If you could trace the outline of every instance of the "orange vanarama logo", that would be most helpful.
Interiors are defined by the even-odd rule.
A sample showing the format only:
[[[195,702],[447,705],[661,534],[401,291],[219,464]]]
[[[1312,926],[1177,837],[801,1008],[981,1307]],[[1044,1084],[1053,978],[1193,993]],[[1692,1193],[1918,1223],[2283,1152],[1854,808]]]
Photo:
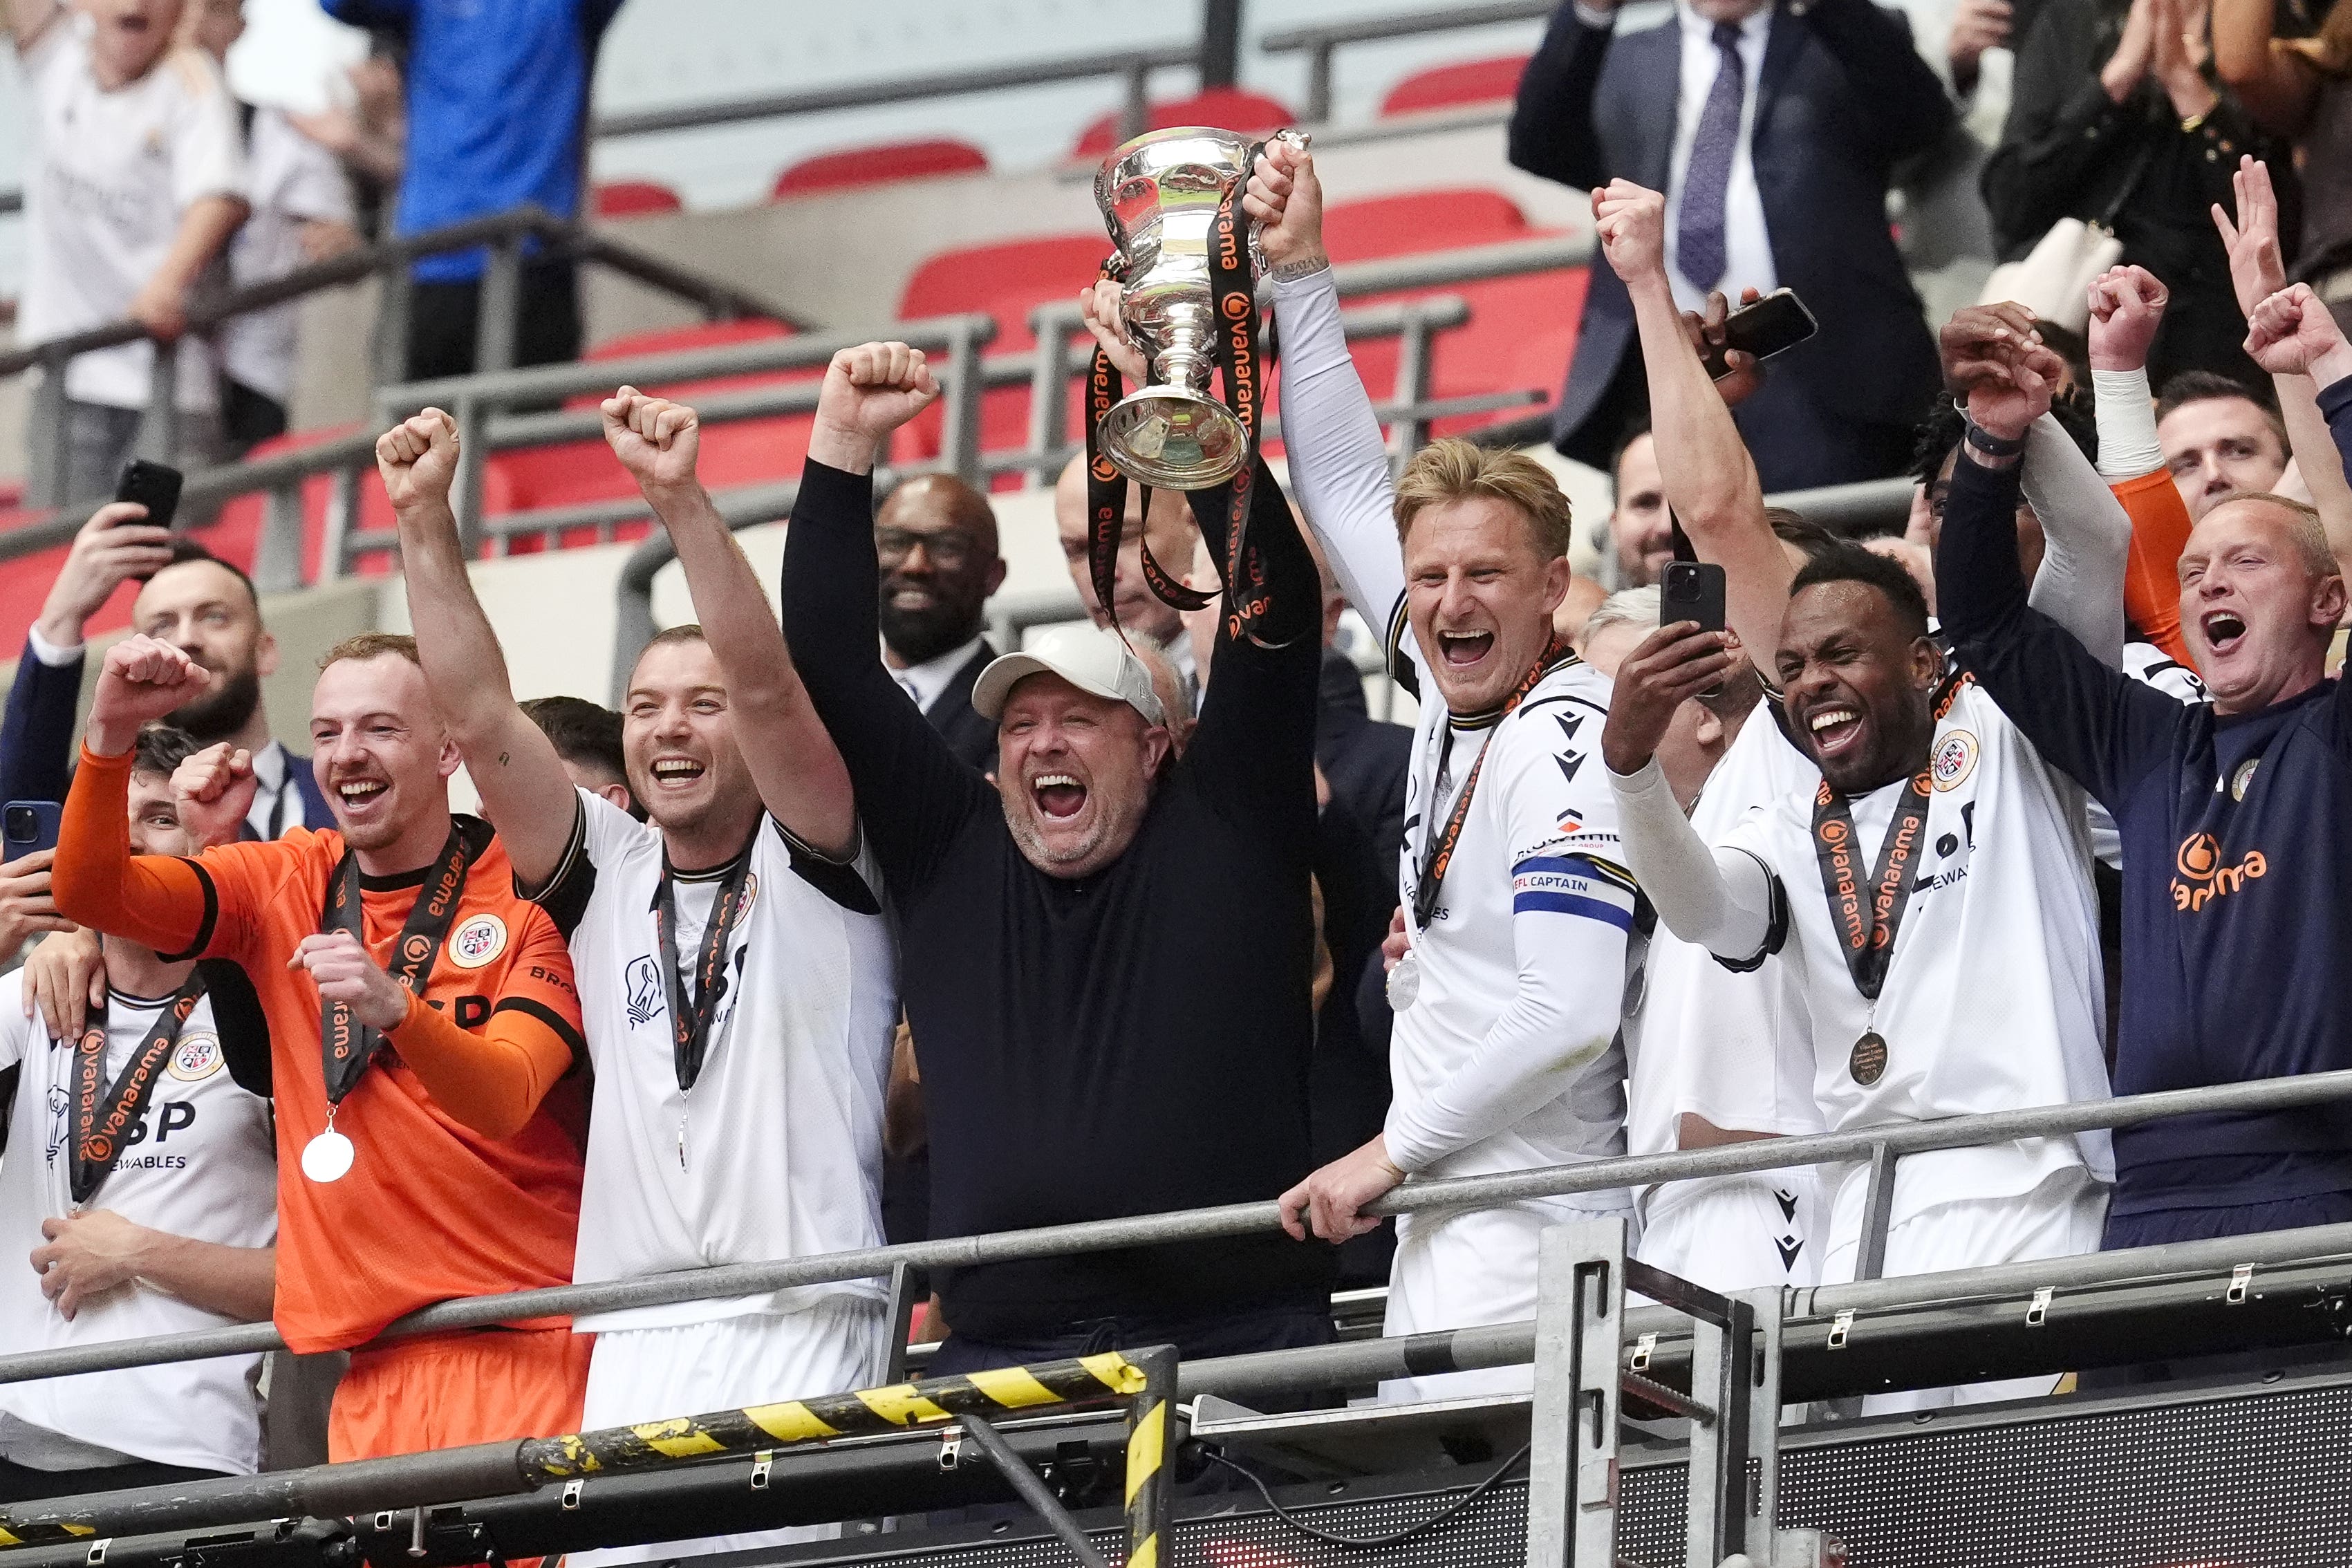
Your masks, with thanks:
[[[2176,878],[2169,883],[2177,911],[2200,910],[2210,900],[2239,890],[2247,881],[2263,878],[2267,872],[2267,859],[2260,850],[2252,850],[2235,866],[2223,864],[2221,847],[2212,834],[2198,833],[2184,840],[2176,853]]]

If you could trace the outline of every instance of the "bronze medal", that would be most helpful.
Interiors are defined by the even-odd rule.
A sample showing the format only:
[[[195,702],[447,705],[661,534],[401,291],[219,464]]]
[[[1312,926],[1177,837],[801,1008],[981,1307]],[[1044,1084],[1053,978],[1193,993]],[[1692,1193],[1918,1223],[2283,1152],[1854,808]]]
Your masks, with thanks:
[[[1874,1085],[1883,1077],[1888,1061],[1888,1046],[1883,1036],[1872,1028],[1860,1036],[1853,1047],[1849,1060],[1849,1073],[1858,1084],[1866,1087]]]

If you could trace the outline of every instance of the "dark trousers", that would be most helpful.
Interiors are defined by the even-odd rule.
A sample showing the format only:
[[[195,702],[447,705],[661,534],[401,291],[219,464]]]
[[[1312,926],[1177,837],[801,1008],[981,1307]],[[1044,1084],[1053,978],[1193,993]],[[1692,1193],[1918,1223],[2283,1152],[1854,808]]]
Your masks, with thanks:
[[[1186,1361],[1332,1343],[1336,1335],[1328,1310],[1318,1304],[1273,1306],[1202,1316],[1118,1316],[1070,1322],[1047,1332],[1014,1339],[984,1341],[954,1331],[940,1345],[928,1368],[927,1376],[967,1373],[1171,1343]],[[1253,1399],[1247,1403],[1259,1409],[1293,1408],[1313,1403],[1302,1400],[1264,1402]]]
[[[231,459],[241,458],[256,445],[285,434],[289,425],[287,405],[273,397],[224,374],[221,379],[221,410],[226,457]]]
[[[180,1484],[222,1478],[223,1473],[142,1461],[121,1466],[48,1471],[0,1460],[0,1504],[102,1493],[142,1487]]]
[[[416,281],[413,287],[407,336],[407,375],[413,381],[471,374],[475,369],[482,282],[475,279],[457,282]],[[567,261],[527,261],[521,268],[515,362],[518,367],[572,361],[580,354],[583,332],[576,264]]]
[[[2352,1222],[2352,1192],[2335,1192],[2263,1204],[2167,1210],[2127,1215],[2109,1214],[2103,1239],[2103,1251]],[[2124,1367],[2087,1370],[2077,1380],[2084,1390],[2123,1388],[2192,1378],[2257,1374],[2277,1369],[2342,1363],[2347,1353],[2341,1345],[2315,1345],[2181,1357]]]

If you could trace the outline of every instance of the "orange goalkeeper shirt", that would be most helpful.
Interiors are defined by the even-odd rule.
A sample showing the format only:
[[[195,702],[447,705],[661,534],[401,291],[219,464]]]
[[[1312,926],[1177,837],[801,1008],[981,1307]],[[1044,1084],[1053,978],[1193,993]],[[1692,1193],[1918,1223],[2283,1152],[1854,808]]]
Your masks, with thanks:
[[[320,998],[308,972],[287,967],[297,944],[319,931],[331,880],[345,851],[340,833],[295,829],[282,840],[217,847],[195,859],[130,856],[126,828],[130,756],[100,757],[84,750],[62,823],[54,897],[68,917],[173,955],[232,960],[249,980],[268,1027],[279,1172],[276,1323],[294,1350],[308,1353],[366,1342],[396,1316],[442,1300],[571,1283],[586,1124],[584,1073],[564,1070],[585,1055],[567,943],[542,910],[514,896],[511,864],[495,839],[472,866],[455,917],[424,991],[337,1110],[335,1126],[356,1148],[352,1168],[335,1183],[311,1182],[300,1170],[302,1149],[328,1126]],[[463,1052],[460,1029],[552,1064],[549,1087],[509,1137],[493,1140],[470,1130],[437,1103],[411,1061],[437,1063]],[[385,963],[425,874],[361,881],[365,943]],[[226,1044],[236,1003],[215,999]]]

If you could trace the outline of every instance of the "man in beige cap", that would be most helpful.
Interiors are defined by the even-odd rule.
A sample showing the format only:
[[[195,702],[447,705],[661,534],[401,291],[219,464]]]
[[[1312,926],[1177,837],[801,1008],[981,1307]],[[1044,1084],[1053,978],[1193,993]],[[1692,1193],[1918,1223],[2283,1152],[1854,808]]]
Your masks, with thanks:
[[[1263,559],[1267,605],[1258,641],[1221,634],[1199,728],[1179,758],[1148,670],[1115,631],[1064,626],[992,661],[973,684],[972,707],[999,726],[996,784],[957,758],[874,658],[877,575],[870,472],[877,445],[938,395],[921,355],[901,344],[874,344],[838,354],[828,371],[788,541],[780,607],[797,670],[850,772],[866,835],[898,920],[902,995],[919,1060],[931,1150],[934,1237],[978,1234],[1270,1198],[1307,1174],[1313,930],[1309,887],[1317,809],[1312,762],[1319,656],[1318,575],[1278,489],[1260,468],[1249,534]],[[1170,1342],[1192,1358],[1328,1341],[1330,1251],[1273,1236],[957,1268],[937,1281],[950,1334],[931,1368],[958,1372]],[[1226,496],[1204,491],[1195,514],[1222,541]]]

